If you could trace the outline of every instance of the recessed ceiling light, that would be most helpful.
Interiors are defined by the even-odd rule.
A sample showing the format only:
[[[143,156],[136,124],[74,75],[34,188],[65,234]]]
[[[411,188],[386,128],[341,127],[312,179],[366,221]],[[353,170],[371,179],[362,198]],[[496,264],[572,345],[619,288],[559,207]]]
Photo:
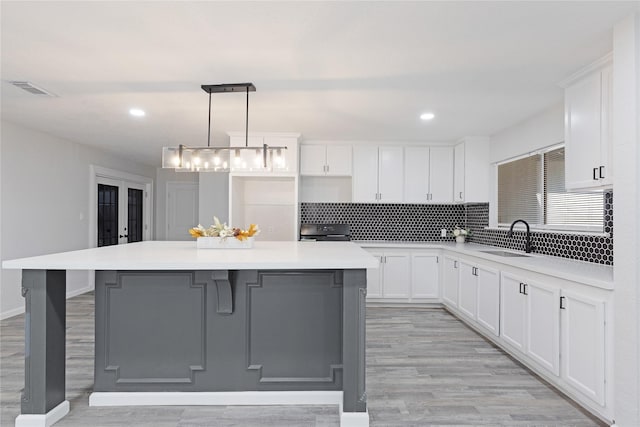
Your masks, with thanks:
[[[432,120],[435,116],[435,114],[431,113],[424,113],[420,115],[420,119],[425,120]]]
[[[137,117],[141,117],[145,116],[146,113],[143,110],[135,108],[133,108],[129,110],[130,115]]]

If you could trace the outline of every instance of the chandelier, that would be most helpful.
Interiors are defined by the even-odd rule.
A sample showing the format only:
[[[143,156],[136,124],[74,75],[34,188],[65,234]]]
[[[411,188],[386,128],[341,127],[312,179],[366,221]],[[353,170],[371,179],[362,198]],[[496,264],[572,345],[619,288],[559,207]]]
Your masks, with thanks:
[[[188,146],[181,144],[176,147],[163,147],[162,158],[162,168],[172,168],[177,171],[194,172],[228,172],[232,170],[271,171],[273,163],[278,164],[283,161],[282,151],[288,148],[284,146],[270,146],[265,143],[260,146],[248,146],[248,126],[249,92],[256,92],[256,87],[251,83],[239,83],[235,84],[201,85],[202,89],[209,94],[209,109],[208,122],[207,147]],[[211,99],[213,93],[228,93],[230,92],[246,92],[245,137],[245,146],[211,146]],[[247,168],[246,155],[242,156],[242,152],[249,153],[253,159],[249,162],[251,166]]]

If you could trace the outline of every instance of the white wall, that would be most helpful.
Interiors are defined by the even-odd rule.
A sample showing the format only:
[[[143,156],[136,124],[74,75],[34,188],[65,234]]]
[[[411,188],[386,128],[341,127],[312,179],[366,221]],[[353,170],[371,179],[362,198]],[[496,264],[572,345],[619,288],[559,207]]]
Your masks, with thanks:
[[[229,174],[225,173],[199,173],[199,221],[202,225],[207,226],[213,223],[213,217],[217,216],[221,222],[225,222],[235,226],[242,227],[245,225],[237,224],[231,224],[229,216]]]
[[[89,244],[89,189],[90,168],[92,164],[148,177],[154,179],[156,169],[83,145],[74,143],[3,121],[1,125],[0,192],[1,227],[0,253],[3,260],[87,248]],[[21,295],[21,271],[2,269],[0,292],[0,319],[23,312],[25,303]],[[67,295],[74,295],[89,290],[87,272],[70,272],[67,281]]]
[[[491,136],[491,146],[490,161],[493,163],[535,151],[541,148],[560,143],[564,141],[564,104],[561,102],[513,126],[503,130]]]
[[[564,103],[559,103],[515,125],[505,129],[491,136],[490,151],[490,162],[494,163],[535,151],[564,141]],[[493,166],[489,184],[490,226],[497,226],[497,216],[494,211],[497,207],[496,180],[495,168]]]
[[[614,202],[615,206],[614,223],[614,252],[615,256],[614,273],[615,282],[614,305],[615,335],[614,339],[615,393],[615,421],[619,427],[640,426],[640,262],[640,184],[640,13],[636,13],[614,26],[613,63],[613,147],[614,175]]]
[[[188,172],[176,172],[172,169],[167,169],[157,168],[156,172],[155,195],[155,201],[156,205],[155,212],[155,240],[166,240],[167,204],[167,182],[181,182],[198,183],[198,173]]]

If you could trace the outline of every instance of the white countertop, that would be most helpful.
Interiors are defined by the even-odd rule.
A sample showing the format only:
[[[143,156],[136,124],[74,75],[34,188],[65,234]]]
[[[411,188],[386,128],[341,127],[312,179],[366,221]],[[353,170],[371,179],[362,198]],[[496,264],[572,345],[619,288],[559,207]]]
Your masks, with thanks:
[[[251,249],[196,249],[196,241],[146,241],[141,242],[38,256],[4,261],[1,266],[6,269],[92,270],[224,270],[273,269],[347,269],[378,268],[378,260],[356,244],[349,242],[281,242],[257,241]]]
[[[598,287],[604,289],[614,290],[613,270],[611,266],[533,253],[526,257],[505,257],[482,252],[489,250],[522,253],[518,251],[492,246],[471,243],[457,244],[453,242],[391,242],[369,241],[359,241],[358,244],[363,247],[374,248],[442,249],[455,253],[472,256],[535,272]]]

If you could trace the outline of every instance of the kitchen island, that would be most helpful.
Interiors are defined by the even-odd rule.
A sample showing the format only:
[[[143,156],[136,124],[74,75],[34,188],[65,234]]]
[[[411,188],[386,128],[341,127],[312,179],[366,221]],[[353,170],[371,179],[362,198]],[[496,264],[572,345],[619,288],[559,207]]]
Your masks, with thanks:
[[[26,305],[25,348],[25,386],[16,425],[50,425],[69,413],[69,403],[65,399],[65,270],[96,270],[95,375],[90,405],[204,405],[337,404],[341,409],[341,425],[368,425],[365,385],[365,321],[366,269],[378,267],[376,259],[354,244],[347,242],[256,242],[252,249],[196,249],[195,242],[154,242],[150,241],[4,261],[3,268],[23,269],[23,293]]]

